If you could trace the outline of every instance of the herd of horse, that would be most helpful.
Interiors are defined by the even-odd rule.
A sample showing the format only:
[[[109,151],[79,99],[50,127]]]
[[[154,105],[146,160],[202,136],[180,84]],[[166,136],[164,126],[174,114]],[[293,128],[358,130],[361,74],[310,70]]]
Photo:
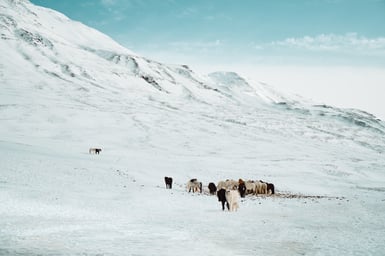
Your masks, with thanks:
[[[244,181],[243,179],[235,180],[228,179],[224,181],[220,181],[216,184],[212,182],[209,183],[207,187],[209,191],[209,194],[214,195],[216,194],[218,198],[222,205],[222,210],[225,210],[225,204],[229,211],[236,211],[239,207],[239,197],[244,197],[250,194],[256,195],[261,194],[275,194],[275,189],[274,184],[260,180],[255,181],[251,180]],[[203,191],[203,183],[195,179],[191,179],[187,181],[186,186],[187,191],[193,193],[197,192],[202,193]],[[173,181],[172,177],[165,177],[164,179],[167,189],[171,189]]]
[[[274,184],[266,182],[259,180],[258,181],[250,180],[245,181],[241,179],[237,180],[239,181],[228,179],[224,181],[220,181],[216,184],[212,182],[209,183],[207,187],[211,195],[217,195],[219,201],[222,205],[222,210],[225,210],[225,204],[229,211],[236,211],[239,207],[239,197],[244,197],[249,194],[275,194]],[[191,179],[187,181],[186,187],[188,192],[197,193],[195,192],[202,193],[203,191],[203,183],[195,179]],[[166,189],[172,189],[173,179],[172,177],[167,177],[167,175],[164,179],[166,185]],[[89,148],[89,154],[99,154],[103,150],[100,148]]]

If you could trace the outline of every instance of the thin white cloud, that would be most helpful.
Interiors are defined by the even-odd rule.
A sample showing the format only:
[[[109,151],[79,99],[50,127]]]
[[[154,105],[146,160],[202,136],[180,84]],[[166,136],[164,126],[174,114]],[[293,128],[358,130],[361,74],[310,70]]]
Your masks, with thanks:
[[[268,47],[279,48],[292,48],[313,51],[345,52],[350,52],[354,51],[361,54],[376,54],[380,53],[385,54],[385,37],[368,38],[363,36],[360,36],[356,33],[348,33],[343,35],[329,34],[322,34],[312,37],[313,36],[296,37],[298,38],[293,37],[289,38],[279,41],[274,41],[269,44],[265,45],[256,45],[256,47],[260,47],[264,48]]]

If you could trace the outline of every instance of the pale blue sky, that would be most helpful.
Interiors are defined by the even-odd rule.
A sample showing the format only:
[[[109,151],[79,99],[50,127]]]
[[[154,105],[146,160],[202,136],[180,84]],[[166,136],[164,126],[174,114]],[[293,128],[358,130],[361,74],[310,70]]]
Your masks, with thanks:
[[[231,70],[274,85],[280,90],[299,94],[319,102],[344,107],[358,108],[371,112],[385,120],[385,0],[198,0],[64,0],[60,1],[48,0],[30,0],[36,4],[51,8],[61,12],[73,19],[100,30],[131,50],[143,56],[166,63],[185,64],[202,73],[217,70]]]
[[[211,64],[233,61],[249,63],[288,64],[324,64],[385,65],[385,0],[220,0],[87,0],[83,1],[73,0],[60,1],[46,0],[32,0],[33,3],[55,9],[72,18],[102,31],[133,51],[151,58],[158,58],[166,62],[198,62],[202,60]]]

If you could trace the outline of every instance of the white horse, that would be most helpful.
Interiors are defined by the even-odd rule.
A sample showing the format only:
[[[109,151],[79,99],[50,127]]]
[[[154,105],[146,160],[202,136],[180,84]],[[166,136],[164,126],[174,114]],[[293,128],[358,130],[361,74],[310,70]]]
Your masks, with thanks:
[[[225,195],[227,203],[228,203],[229,211],[237,211],[237,210],[239,207],[238,201],[240,196],[238,191],[236,190],[227,190]]]
[[[202,193],[202,182],[197,181],[197,179],[192,179],[188,181],[186,187],[188,192],[194,192],[192,193],[198,192]]]
[[[246,194],[255,194],[256,186],[257,185],[253,182],[251,181],[247,181],[245,182],[246,190]]]
[[[257,181],[256,184],[256,188],[255,193],[258,194],[267,194],[267,184],[263,182],[259,181]]]

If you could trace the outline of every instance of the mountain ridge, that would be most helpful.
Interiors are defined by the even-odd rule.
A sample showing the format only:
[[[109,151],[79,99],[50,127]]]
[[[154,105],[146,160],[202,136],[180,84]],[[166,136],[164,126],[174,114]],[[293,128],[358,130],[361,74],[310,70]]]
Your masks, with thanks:
[[[90,106],[101,100],[116,110],[119,106],[113,106],[114,101],[130,105],[126,100],[137,97],[147,99],[149,103],[160,104],[170,110],[189,111],[188,106],[195,106],[200,115],[213,117],[212,113],[225,112],[217,120],[233,120],[233,124],[249,124],[254,122],[258,115],[267,123],[276,121],[269,120],[269,114],[272,118],[297,120],[304,127],[314,127],[305,121],[314,122],[319,117],[320,126],[332,127],[329,133],[341,138],[345,137],[343,133],[351,128],[355,132],[348,138],[353,141],[359,138],[361,142],[367,140],[366,136],[361,135],[363,130],[373,131],[370,137],[376,148],[382,148],[383,139],[378,139],[376,134],[384,135],[385,127],[383,122],[372,115],[362,111],[337,108],[330,106],[317,104],[301,99],[279,93],[268,85],[246,79],[233,72],[216,72],[206,75],[198,75],[186,65],[168,65],[139,56],[120,45],[107,36],[78,22],[74,22],[56,11],[36,6],[27,1],[6,0],[0,4],[1,46],[5,55],[0,67],[0,77],[7,88],[3,101],[13,103],[16,97],[27,99],[31,105],[34,101],[22,93],[30,93],[38,98],[45,92],[51,92],[50,96],[56,100],[64,102],[68,101]],[[289,133],[299,128],[286,125]],[[333,122],[339,122],[344,128],[336,128]],[[12,85],[10,81],[17,81],[18,85]],[[139,103],[147,106],[146,100]],[[207,113],[206,107],[213,110]],[[272,125],[269,129],[276,130]],[[62,98],[65,94],[69,98]],[[257,114],[252,116],[253,111]],[[357,133],[361,136],[356,138]]]

